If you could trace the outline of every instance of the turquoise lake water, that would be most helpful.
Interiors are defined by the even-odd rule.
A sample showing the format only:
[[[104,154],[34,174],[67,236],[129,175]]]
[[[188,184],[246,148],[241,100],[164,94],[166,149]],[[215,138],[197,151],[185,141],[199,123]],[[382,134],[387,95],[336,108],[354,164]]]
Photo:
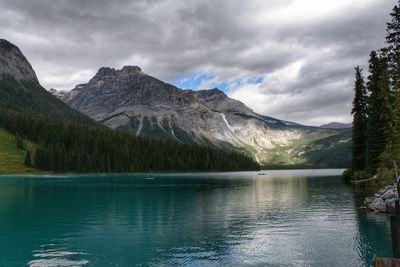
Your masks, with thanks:
[[[255,172],[195,174],[164,174],[40,176],[0,176],[0,266],[10,267],[15,266],[235,266],[371,266],[374,255],[391,256],[390,229],[388,216],[363,211],[358,208],[362,204],[361,195],[355,194],[352,188],[342,182],[339,176],[342,170],[293,170],[289,171],[267,171],[262,176]]]

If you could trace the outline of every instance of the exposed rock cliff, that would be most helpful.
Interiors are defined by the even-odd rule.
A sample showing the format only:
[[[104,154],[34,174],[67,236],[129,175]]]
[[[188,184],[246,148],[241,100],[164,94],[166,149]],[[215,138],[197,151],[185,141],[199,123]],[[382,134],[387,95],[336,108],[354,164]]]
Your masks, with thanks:
[[[6,40],[0,38],[0,75],[8,74],[14,77],[19,80],[32,80],[38,82],[36,75],[32,67],[28,61],[22,53],[19,48],[14,45]]]

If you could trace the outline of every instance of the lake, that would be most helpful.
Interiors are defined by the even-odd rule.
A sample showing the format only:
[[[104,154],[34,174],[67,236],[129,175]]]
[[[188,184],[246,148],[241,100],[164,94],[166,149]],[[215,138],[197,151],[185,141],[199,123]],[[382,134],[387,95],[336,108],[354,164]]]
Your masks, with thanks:
[[[339,176],[342,170],[287,170],[283,171],[265,171],[266,176],[253,172],[190,174],[144,174],[45,176],[0,176],[0,266],[233,266],[371,266],[374,255],[391,256],[390,225],[387,215],[369,213],[358,209],[362,202],[362,195],[354,193],[353,188],[343,183]]]

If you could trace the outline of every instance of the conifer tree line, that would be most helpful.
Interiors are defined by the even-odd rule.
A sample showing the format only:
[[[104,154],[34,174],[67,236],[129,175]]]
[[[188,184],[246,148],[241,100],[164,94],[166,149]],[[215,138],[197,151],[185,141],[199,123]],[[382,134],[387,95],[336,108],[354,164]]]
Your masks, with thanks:
[[[387,24],[386,46],[378,51],[372,51],[369,56],[368,75],[365,81],[362,69],[358,66],[355,69],[354,97],[352,113],[353,117],[352,150],[352,170],[354,173],[363,172],[369,175],[373,175],[377,173],[383,176],[391,176],[393,173],[393,161],[399,161],[400,157],[400,42],[400,0],[390,13],[391,19]]]
[[[30,151],[27,151],[25,162],[39,169],[58,172],[137,172],[160,171],[218,171],[253,170],[260,168],[258,164],[251,158],[241,153],[219,150],[194,144],[180,144],[176,142],[136,137],[129,133],[120,132],[105,128],[93,127],[85,125],[52,120],[44,116],[32,116],[26,113],[0,109],[0,127],[5,129],[21,138],[27,139],[37,144],[36,154],[32,156]]]

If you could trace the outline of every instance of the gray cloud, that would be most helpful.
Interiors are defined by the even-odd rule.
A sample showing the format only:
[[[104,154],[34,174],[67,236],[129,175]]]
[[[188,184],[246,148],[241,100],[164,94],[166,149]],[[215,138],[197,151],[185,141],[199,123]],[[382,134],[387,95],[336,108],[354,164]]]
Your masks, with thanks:
[[[227,94],[242,101],[256,111],[266,115],[308,124],[321,124],[332,120],[349,122],[352,97],[353,69],[355,65],[366,66],[369,52],[384,45],[385,23],[396,0],[343,0],[329,1],[307,0],[277,0],[221,1],[201,0],[186,1],[164,0],[109,1],[105,0],[0,0],[0,8],[3,12],[0,18],[0,37],[7,39],[20,47],[34,66],[40,80],[46,88],[68,89],[88,80],[102,65],[119,68],[125,65],[140,65],[145,72],[172,83],[200,72],[214,76],[213,83],[232,83]],[[234,80],[257,76],[264,76],[264,82],[256,85],[243,84],[235,85]],[[207,86],[207,81],[201,85]]]

